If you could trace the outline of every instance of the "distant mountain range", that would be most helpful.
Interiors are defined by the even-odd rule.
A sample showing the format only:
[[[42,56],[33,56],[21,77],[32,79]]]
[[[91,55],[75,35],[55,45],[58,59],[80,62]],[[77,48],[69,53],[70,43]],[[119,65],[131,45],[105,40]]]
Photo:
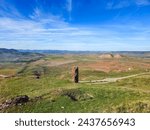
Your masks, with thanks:
[[[0,48],[0,62],[10,62],[8,61],[15,62],[28,62],[34,60],[36,60],[42,57],[43,57],[48,54],[56,54],[60,55],[65,54],[117,54],[126,55],[142,57],[150,58],[150,51],[76,51],[60,50],[18,50],[12,49]]]
[[[12,49],[10,49],[0,48],[0,62],[28,62],[32,60],[36,60],[44,56],[45,55],[37,53],[31,52],[22,52],[18,50]]]
[[[28,52],[33,53],[48,54],[59,54],[57,55],[62,54],[119,54],[129,56],[135,56],[139,57],[150,58],[150,51],[76,51],[60,50],[18,50],[21,52]]]
[[[17,51],[24,52],[30,52],[34,53],[49,54],[104,54],[108,53],[115,54],[134,54],[135,55],[140,54],[141,55],[146,54],[150,54],[150,51],[76,51],[62,50],[19,50]]]

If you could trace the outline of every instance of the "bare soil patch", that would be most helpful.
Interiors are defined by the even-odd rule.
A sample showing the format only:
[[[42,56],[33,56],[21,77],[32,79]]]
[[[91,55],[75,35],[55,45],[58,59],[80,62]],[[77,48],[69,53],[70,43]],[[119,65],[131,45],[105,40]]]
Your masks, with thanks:
[[[104,61],[99,61],[91,63],[83,64],[80,65],[80,68],[87,69],[95,70],[99,71],[108,72],[112,71],[117,72],[125,72],[130,71],[134,69],[150,69],[150,64],[148,63],[132,62],[115,60],[102,60]]]

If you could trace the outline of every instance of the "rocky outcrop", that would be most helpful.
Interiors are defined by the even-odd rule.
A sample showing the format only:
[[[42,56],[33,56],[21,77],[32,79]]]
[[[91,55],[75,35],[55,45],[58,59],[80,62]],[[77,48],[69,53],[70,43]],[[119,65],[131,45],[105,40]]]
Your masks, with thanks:
[[[26,95],[21,95],[23,96],[18,96],[14,98],[12,98],[8,100],[7,100],[1,104],[0,105],[0,110],[13,106],[22,105],[25,103],[27,103],[29,101],[29,97]]]

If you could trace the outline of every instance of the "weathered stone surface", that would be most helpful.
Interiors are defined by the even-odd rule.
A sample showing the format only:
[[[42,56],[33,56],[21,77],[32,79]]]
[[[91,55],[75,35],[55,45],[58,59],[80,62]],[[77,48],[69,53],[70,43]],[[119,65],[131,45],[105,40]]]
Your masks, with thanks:
[[[16,99],[15,97],[13,101],[15,105],[21,104],[25,103],[29,101],[29,97],[26,95],[22,95],[24,96],[17,96]]]
[[[79,68],[77,67],[73,67],[72,72],[72,77],[74,82],[77,83],[79,82]]]
[[[7,100],[1,104],[0,105],[0,110],[13,106],[17,105],[21,105],[29,101],[29,97],[26,95],[21,95],[23,96],[18,96],[14,98],[12,98],[8,100]]]

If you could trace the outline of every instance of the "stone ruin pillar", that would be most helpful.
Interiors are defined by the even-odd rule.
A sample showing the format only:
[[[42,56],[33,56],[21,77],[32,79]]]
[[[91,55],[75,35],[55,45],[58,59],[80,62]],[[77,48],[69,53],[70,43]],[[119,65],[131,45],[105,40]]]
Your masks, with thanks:
[[[72,75],[73,81],[74,83],[78,83],[79,81],[79,70],[77,66],[75,67],[73,67],[72,70]]]

